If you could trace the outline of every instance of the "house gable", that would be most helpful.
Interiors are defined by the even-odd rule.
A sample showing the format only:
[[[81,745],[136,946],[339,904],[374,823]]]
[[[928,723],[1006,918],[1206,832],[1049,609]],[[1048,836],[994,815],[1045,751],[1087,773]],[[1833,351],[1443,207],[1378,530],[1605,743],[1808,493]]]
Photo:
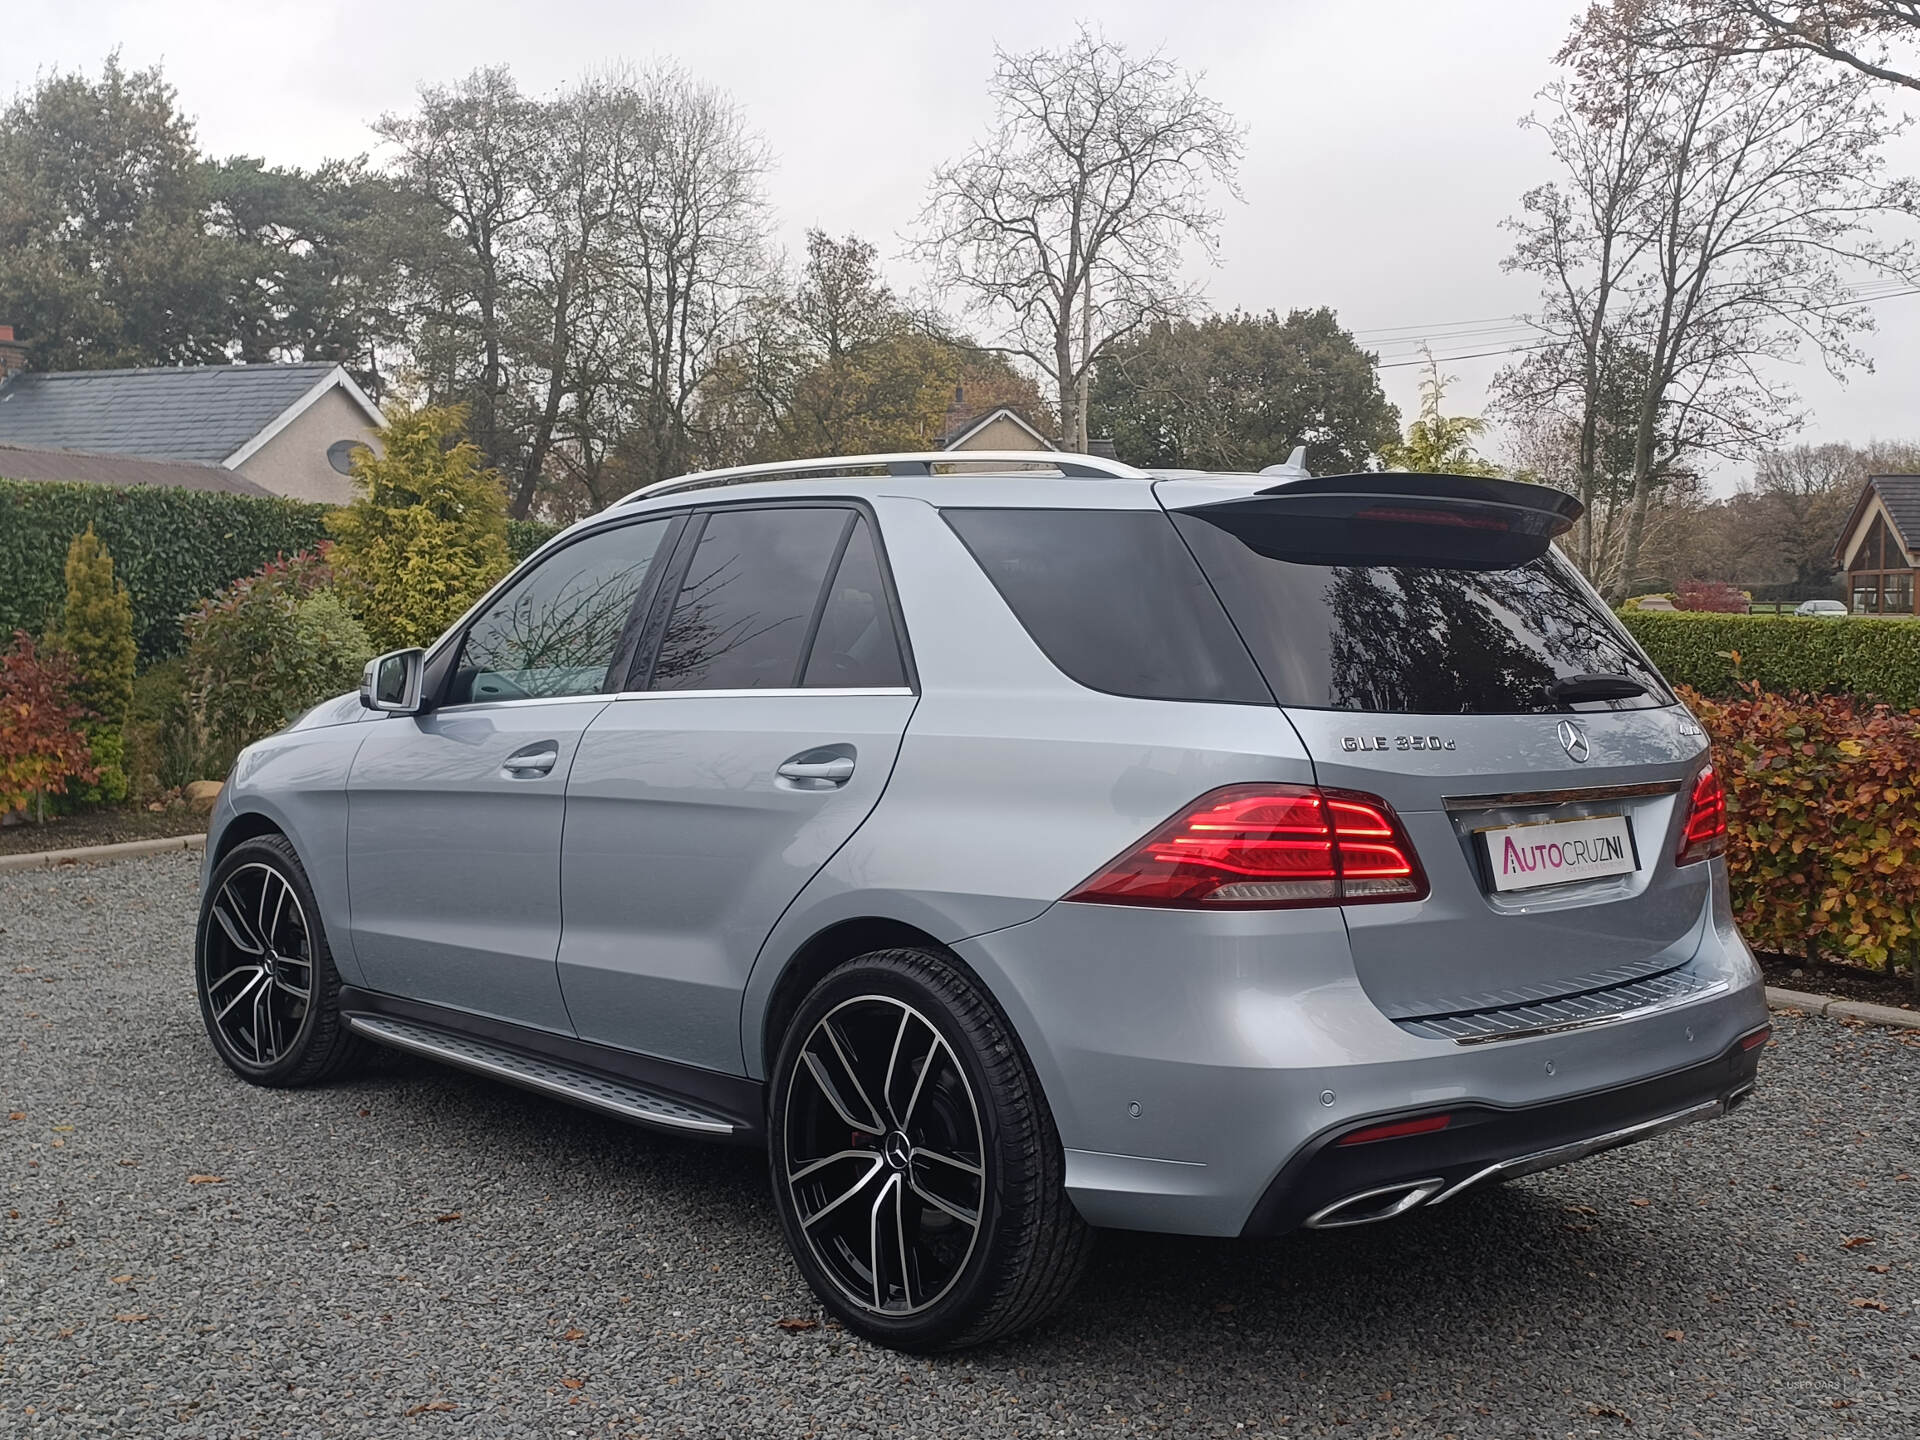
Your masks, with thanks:
[[[935,448],[945,450],[1053,450],[1058,447],[1011,407],[1001,406],[954,426],[937,440]]]

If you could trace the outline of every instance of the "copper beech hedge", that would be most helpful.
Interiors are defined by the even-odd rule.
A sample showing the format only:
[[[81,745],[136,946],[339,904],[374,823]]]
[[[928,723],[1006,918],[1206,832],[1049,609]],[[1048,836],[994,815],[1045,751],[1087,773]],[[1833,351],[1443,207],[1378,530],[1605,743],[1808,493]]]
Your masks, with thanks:
[[[1730,832],[1728,858],[1734,911],[1744,934],[1757,949],[1843,960],[1877,969],[1920,965],[1920,712],[1865,705],[1845,697],[1779,694],[1749,683],[1733,698],[1712,699],[1682,686],[1682,697],[1707,729],[1727,795]]]

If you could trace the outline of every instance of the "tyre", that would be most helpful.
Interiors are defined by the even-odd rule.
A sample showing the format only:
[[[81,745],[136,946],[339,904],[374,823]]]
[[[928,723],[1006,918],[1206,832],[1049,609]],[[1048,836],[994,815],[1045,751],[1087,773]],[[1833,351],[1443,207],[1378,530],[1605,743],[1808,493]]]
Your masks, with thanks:
[[[1004,1336],[1040,1321],[1068,1295],[1090,1258],[1092,1234],[1063,1191],[1064,1156],[1045,1098],[1009,1023],[975,980],[947,956],[919,949],[891,949],[865,954],[830,973],[805,998],[787,1031],[774,1065],[769,1120],[772,1188],[792,1254],[819,1300],[848,1328],[885,1347],[919,1352],[966,1347]]]
[[[240,1077],[262,1086],[291,1087],[314,1083],[336,1074],[360,1054],[362,1046],[342,1022],[337,1003],[341,983],[330,954],[313,892],[291,843],[276,833],[243,840],[216,865],[203,896],[195,943],[196,987],[207,1032],[222,1060]]]

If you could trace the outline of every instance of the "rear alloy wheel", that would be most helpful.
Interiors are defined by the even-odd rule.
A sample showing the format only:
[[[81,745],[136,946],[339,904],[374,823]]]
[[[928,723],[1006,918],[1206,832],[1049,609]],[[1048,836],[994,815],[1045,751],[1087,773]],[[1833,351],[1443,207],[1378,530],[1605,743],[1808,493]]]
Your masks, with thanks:
[[[204,1021],[216,1049],[231,1069],[254,1084],[294,1087],[328,1077],[357,1053],[360,1046],[340,1020],[336,1003],[340,982],[318,919],[317,903],[292,845],[276,833],[244,841],[218,863],[203,897],[196,942],[196,983]]]
[[[944,956],[913,949],[865,955],[829,975],[803,1003],[777,1060],[770,1126],[774,1189],[790,1244],[815,1293],[850,1329],[897,1349],[932,1350],[982,1342],[1034,1323],[1063,1298],[1084,1267],[1091,1235],[1060,1188],[1064,1157],[1039,1088],[1004,1019],[969,977]]]

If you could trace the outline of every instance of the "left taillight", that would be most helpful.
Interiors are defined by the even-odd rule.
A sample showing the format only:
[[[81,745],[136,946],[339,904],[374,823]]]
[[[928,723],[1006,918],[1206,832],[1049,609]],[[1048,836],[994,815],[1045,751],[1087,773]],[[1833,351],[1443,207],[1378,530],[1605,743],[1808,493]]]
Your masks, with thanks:
[[[1698,775],[1693,787],[1687,817],[1674,863],[1681,865],[1702,861],[1723,853],[1726,849],[1728,829],[1724,790],[1712,765],[1708,764]]]
[[[1371,795],[1306,786],[1250,785],[1228,786],[1206,794],[1070,892],[1067,900],[1184,908],[1280,908],[1418,900],[1428,895],[1427,881],[1411,842],[1388,803]]]

